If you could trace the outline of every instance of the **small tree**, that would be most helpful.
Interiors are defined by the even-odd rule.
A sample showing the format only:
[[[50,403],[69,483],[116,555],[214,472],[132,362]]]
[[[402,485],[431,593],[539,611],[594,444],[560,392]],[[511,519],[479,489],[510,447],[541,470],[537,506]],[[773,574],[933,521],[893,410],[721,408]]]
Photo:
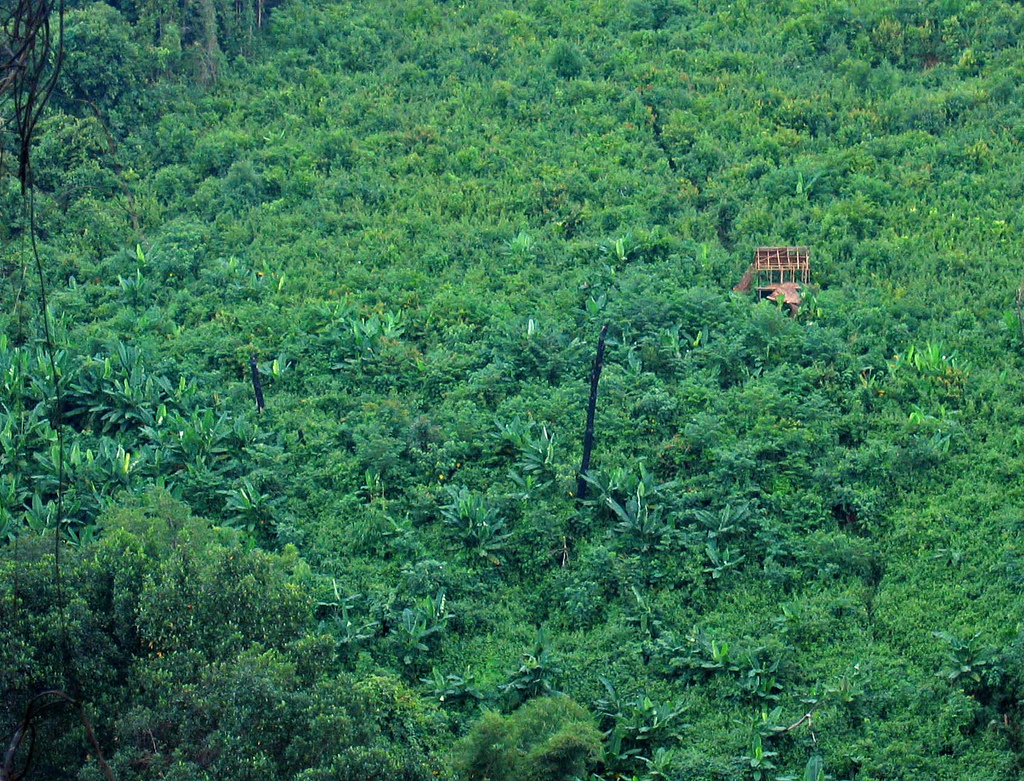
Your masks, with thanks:
[[[565,41],[559,41],[554,46],[549,57],[549,65],[559,77],[565,79],[573,79],[578,77],[582,74],[585,62],[583,56],[576,47]]]
[[[594,723],[591,714],[570,698],[560,696],[533,699],[509,716],[503,716],[493,711],[485,712],[458,746],[455,766],[461,777],[470,781],[565,781],[584,776],[600,758],[602,737]]]

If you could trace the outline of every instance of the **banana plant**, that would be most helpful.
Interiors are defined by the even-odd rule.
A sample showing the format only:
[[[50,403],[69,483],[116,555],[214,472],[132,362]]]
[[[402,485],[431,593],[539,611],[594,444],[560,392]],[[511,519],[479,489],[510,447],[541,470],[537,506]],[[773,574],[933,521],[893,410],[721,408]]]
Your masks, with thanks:
[[[731,644],[726,641],[719,641],[708,636],[703,630],[695,629],[685,639],[685,644],[668,648],[670,655],[670,666],[692,676],[707,677],[721,672],[736,673],[740,668],[733,657]]]
[[[65,539],[72,547],[85,548],[97,541],[100,535],[100,527],[96,524],[89,524],[85,525],[69,525],[65,530]]]
[[[536,243],[532,236],[526,232],[521,230],[510,240],[505,243],[506,252],[515,259],[522,260],[526,260],[530,259],[534,256],[535,252]]]
[[[528,444],[535,424],[527,422],[517,416],[506,423],[495,419],[495,429],[491,434],[491,438],[501,441],[503,452],[508,455],[515,455]]]
[[[47,416],[51,416],[56,408],[59,388],[62,396],[64,390],[73,381],[76,374],[71,365],[65,350],[56,350],[53,355],[53,366],[47,351],[40,349],[32,352],[30,356],[28,382],[25,392],[26,403],[30,400],[37,403],[40,409],[48,411]],[[55,366],[57,374],[55,379],[53,372]]]
[[[749,502],[737,505],[726,504],[717,514],[704,510],[695,511],[695,515],[698,520],[705,528],[709,539],[723,539],[727,537],[742,535],[746,530],[745,523],[750,517]]]
[[[535,477],[541,486],[547,486],[554,482],[556,475],[556,458],[555,435],[542,426],[538,435],[529,437],[521,447],[519,459],[516,464],[524,475]]]
[[[742,689],[756,700],[763,702],[773,702],[778,701],[784,688],[780,680],[780,670],[783,662],[782,658],[777,658],[770,662],[762,660],[761,655],[765,650],[762,646],[748,651],[741,656],[740,683]]]
[[[519,498],[526,499],[553,486],[558,478],[558,471],[556,437],[547,427],[524,421],[518,416],[507,422],[496,420],[496,430],[492,432],[491,437],[499,441],[498,454],[515,457],[514,469],[509,470],[510,477],[521,490],[518,494]]]
[[[888,365],[890,375],[908,374],[925,380],[933,386],[953,390],[961,386],[970,376],[970,368],[960,361],[955,351],[949,349],[937,342],[927,342],[921,349],[911,344],[905,352],[895,355]]]
[[[226,498],[224,510],[230,526],[253,533],[259,530],[266,530],[273,522],[276,515],[275,504],[270,495],[261,492],[248,477],[243,477],[239,486],[230,490],[220,491]]]
[[[381,322],[380,331],[382,338],[393,342],[398,340],[404,335],[406,326],[404,312],[400,310],[397,312],[385,312]]]
[[[635,552],[643,554],[669,544],[677,534],[674,518],[671,491],[676,485],[675,481],[658,483],[653,473],[647,470],[643,461],[638,461],[635,470],[619,468],[612,470],[606,474],[588,474],[583,477],[596,489],[599,496],[590,502],[608,510],[617,522],[614,531],[628,542]]]
[[[549,696],[559,693],[556,684],[562,673],[558,656],[552,648],[550,632],[540,627],[529,648],[522,653],[520,667],[507,682],[499,687],[499,691],[508,697],[513,705],[538,696]]]
[[[0,542],[5,541],[13,542],[17,537],[22,527],[25,504],[29,497],[29,491],[18,481],[16,475],[9,474],[0,474]]]
[[[705,549],[710,561],[710,566],[704,568],[704,572],[711,574],[713,579],[718,580],[731,570],[737,567],[747,557],[743,555],[737,555],[737,551],[728,547],[720,549],[716,538],[711,538],[706,542]]]
[[[481,701],[485,699],[485,695],[476,684],[476,676],[468,665],[461,675],[452,673],[444,674],[434,667],[429,677],[420,678],[433,700],[446,705],[455,704],[467,701]]]
[[[679,720],[687,708],[679,704],[656,703],[643,693],[631,698],[621,697],[609,679],[602,676],[600,680],[606,691],[606,697],[595,701],[595,707],[601,718],[601,725],[604,729],[606,748],[609,757],[624,767],[631,761],[650,759],[656,756],[656,748],[677,738],[679,731],[685,727]]]
[[[332,578],[333,600],[316,602],[316,615],[321,616],[318,629],[332,636],[340,649],[349,653],[366,641],[373,638],[380,624],[376,621],[358,621],[354,619],[352,612],[361,594],[342,595],[336,580]]]
[[[663,747],[658,747],[651,757],[641,756],[637,758],[648,767],[644,776],[645,781],[650,778],[653,781],[657,779],[670,779],[674,777],[673,771],[676,759],[676,750]]]
[[[804,770],[803,781],[826,781],[826,776],[824,768],[824,761],[822,757],[816,754],[809,758]]]
[[[26,411],[24,414],[9,414],[0,408],[0,472],[25,473],[31,466],[33,453],[49,447],[58,440],[56,434],[40,406]]]
[[[641,593],[637,585],[631,587],[635,603],[634,611],[625,616],[626,623],[637,626],[642,634],[652,639],[656,638],[660,631],[663,623],[658,613]]]
[[[6,334],[0,333],[0,395],[0,403],[9,408],[15,407],[19,399],[23,397],[30,378],[30,355],[28,350],[21,348],[11,348]]]
[[[710,331],[707,325],[696,331],[691,335],[683,331],[683,326],[680,324],[663,330],[658,337],[658,349],[670,362],[672,366],[679,367],[685,356],[710,340]]]
[[[80,421],[80,425],[109,433],[127,431],[158,424],[168,405],[181,406],[187,387],[183,376],[176,387],[165,377],[149,373],[145,368],[142,353],[138,348],[118,342],[111,355],[103,356],[97,355],[85,362],[69,387],[68,402],[71,418]]]
[[[608,506],[609,499],[621,504],[627,501],[632,496],[643,496],[648,502],[669,503],[671,499],[671,491],[677,486],[677,481],[658,482],[656,476],[646,468],[645,462],[641,458],[631,467],[617,467],[604,472],[592,472],[586,476],[587,481],[595,488],[599,497],[587,503]]]
[[[80,447],[73,445],[68,457],[67,462],[75,474],[80,475],[82,482],[90,488],[104,494],[112,494],[118,490],[132,487],[135,475],[143,471],[145,459],[141,454],[127,451],[120,442],[108,437],[102,437],[96,444],[96,449],[88,448],[82,451]]]
[[[149,293],[151,288],[142,272],[142,268],[137,268],[135,274],[127,276],[118,275],[118,286],[122,294],[133,308],[141,305],[144,299]]]
[[[208,468],[217,471],[225,470],[232,465],[234,451],[232,439],[236,432],[234,426],[226,414],[215,416],[211,409],[195,410],[188,414],[169,412],[166,424],[158,428],[150,426],[144,428],[143,432],[152,443],[166,451],[165,463],[177,464],[180,471],[184,471],[191,465],[201,466],[203,471]]]
[[[778,754],[764,748],[762,737],[759,733],[755,733],[751,739],[749,750],[747,754],[737,758],[737,764],[744,772],[745,777],[758,781],[763,781],[771,777],[771,773],[777,768],[773,760]]]
[[[931,634],[941,640],[948,646],[945,666],[935,674],[960,687],[977,688],[984,687],[991,675],[998,672],[999,650],[993,647],[983,646],[979,641],[981,633],[975,633],[970,639],[965,641],[947,631],[936,631]]]
[[[402,611],[398,626],[398,635],[403,664],[412,665],[419,654],[431,651],[426,641],[443,633],[454,614],[448,612],[445,592],[441,588],[435,597],[427,597],[417,601],[414,605],[407,607]]]
[[[27,528],[32,532],[38,535],[44,534],[56,525],[57,513],[57,503],[53,500],[44,501],[39,494],[34,493],[26,507],[23,517]]]
[[[631,232],[627,233],[606,244],[600,245],[600,251],[610,262],[619,267],[638,257],[642,250],[642,244],[636,240]]]
[[[645,554],[661,547],[674,536],[675,527],[670,517],[659,507],[653,507],[647,503],[641,494],[629,499],[624,506],[611,499],[607,500],[609,506],[619,521],[615,529],[619,535],[629,540],[634,552]]]
[[[502,564],[499,554],[505,547],[510,535],[504,531],[505,527],[504,521],[498,517],[497,508],[489,505],[482,496],[472,493],[464,486],[448,486],[446,490],[450,498],[450,503],[441,508],[441,513],[447,525],[457,532],[463,543],[475,556],[495,565]]]
[[[379,358],[382,346],[396,343],[405,333],[406,324],[404,313],[400,312],[385,312],[383,316],[375,311],[368,317],[350,317],[347,350],[350,354],[341,361],[332,364],[331,368],[335,371],[350,368],[365,369],[375,364]]]

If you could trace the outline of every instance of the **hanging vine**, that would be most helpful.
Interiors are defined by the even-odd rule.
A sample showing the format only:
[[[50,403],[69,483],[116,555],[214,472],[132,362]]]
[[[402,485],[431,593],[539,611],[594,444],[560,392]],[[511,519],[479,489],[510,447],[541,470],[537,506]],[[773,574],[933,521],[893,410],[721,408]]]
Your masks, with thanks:
[[[64,59],[64,0],[15,0],[0,5],[0,129],[6,142],[0,145],[0,171],[4,166],[4,158],[9,151],[7,139],[12,137],[17,159],[17,175],[24,195],[32,184],[31,145],[38,122],[57,82]]]
[[[41,315],[54,392],[51,423],[57,434],[59,446],[59,463],[57,515],[54,533],[54,572],[61,625],[61,641],[65,678],[73,691],[78,688],[69,665],[70,653],[60,565],[60,555],[63,513],[64,451],[60,379],[55,356],[56,351],[48,309],[45,278],[37,245],[31,152],[37,126],[56,85],[63,65],[65,2],[45,0],[7,0],[0,7],[0,175],[8,170],[8,155],[15,154],[16,172],[26,210],[32,258],[39,278]],[[33,698],[4,752],[0,764],[0,781],[14,781],[28,776],[34,754],[36,726],[56,705],[67,705],[76,710],[106,778],[114,780],[82,703],[64,691],[50,690]],[[26,759],[18,770],[17,759],[27,737],[29,741]]]

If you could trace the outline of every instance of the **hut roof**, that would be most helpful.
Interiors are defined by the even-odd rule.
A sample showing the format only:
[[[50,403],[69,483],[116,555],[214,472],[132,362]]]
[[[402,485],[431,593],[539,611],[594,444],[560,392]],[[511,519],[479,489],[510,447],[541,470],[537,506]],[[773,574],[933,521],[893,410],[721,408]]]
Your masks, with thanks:
[[[773,285],[768,288],[772,291],[767,296],[768,300],[777,301],[781,295],[785,304],[799,305],[802,301],[802,297],[800,293],[801,284],[794,282],[786,282],[779,284]]]

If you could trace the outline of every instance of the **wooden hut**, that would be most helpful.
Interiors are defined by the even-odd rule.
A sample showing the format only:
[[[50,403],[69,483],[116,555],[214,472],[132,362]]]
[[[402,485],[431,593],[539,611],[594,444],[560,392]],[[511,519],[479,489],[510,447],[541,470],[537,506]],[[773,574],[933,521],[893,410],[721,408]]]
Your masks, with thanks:
[[[781,297],[794,313],[802,300],[800,291],[810,280],[809,248],[805,246],[793,247],[759,247],[755,250],[753,260],[740,282],[732,289],[736,292],[747,293],[754,287],[760,298],[767,298],[774,301]]]

